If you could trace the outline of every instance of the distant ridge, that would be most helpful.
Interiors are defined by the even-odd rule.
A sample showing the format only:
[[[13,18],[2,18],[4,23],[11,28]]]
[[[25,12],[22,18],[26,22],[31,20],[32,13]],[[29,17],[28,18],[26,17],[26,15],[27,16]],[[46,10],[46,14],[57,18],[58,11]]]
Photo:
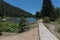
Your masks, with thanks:
[[[0,0],[0,16],[4,16],[11,17],[30,17],[34,16],[30,13],[26,11],[21,9],[22,8],[18,8],[14,6],[13,6],[6,2],[2,0]]]

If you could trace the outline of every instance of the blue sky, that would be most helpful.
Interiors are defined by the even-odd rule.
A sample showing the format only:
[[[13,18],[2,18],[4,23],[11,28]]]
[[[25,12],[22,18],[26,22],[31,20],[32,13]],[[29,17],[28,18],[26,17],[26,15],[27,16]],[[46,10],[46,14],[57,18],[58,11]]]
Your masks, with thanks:
[[[9,3],[14,6],[18,7],[31,13],[34,14],[37,12],[35,11],[40,11],[42,7],[42,4],[43,0],[3,0]],[[60,7],[60,0],[52,0],[54,6],[56,7]]]

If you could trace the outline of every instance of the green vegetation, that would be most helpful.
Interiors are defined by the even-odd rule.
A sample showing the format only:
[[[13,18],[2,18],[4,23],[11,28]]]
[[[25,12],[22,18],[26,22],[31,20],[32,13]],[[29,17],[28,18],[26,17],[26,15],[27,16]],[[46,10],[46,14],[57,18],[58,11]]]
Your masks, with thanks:
[[[40,12],[36,12],[36,16],[35,14],[36,18],[40,18]]]
[[[54,11],[56,15],[54,15],[58,18],[60,18],[60,8],[58,7],[53,9],[55,10]]]
[[[0,24],[0,37],[2,34],[2,28]]]
[[[17,23],[7,22],[1,22],[2,27],[2,31],[5,32],[17,32],[18,24]]]
[[[30,13],[24,10],[23,10],[20,8],[15,7],[6,2],[2,0],[0,0],[0,16],[13,17],[30,17],[34,16]]]
[[[1,21],[2,23],[2,18],[0,16],[0,35],[2,35],[2,28]]]
[[[58,19],[59,17],[60,19],[60,8],[59,7],[55,8],[53,5],[51,0],[43,0],[41,12],[40,11],[36,12],[35,17],[40,19],[41,18],[44,20],[49,19],[50,21],[54,21]],[[48,17],[50,18],[47,18]]]
[[[8,21],[4,21],[0,22],[0,27],[1,25],[0,29],[0,33],[3,32],[14,32],[18,33],[16,32],[20,33],[25,31],[29,29],[29,27],[27,25],[28,23],[24,17],[22,17],[21,16],[20,21],[19,23],[10,22]]]
[[[42,16],[40,17],[45,18],[46,16],[50,18],[51,22],[52,21],[56,19],[56,16],[54,15],[56,15],[53,10],[54,10],[54,8],[52,4],[51,0],[43,0],[43,4],[42,8],[41,13]]]
[[[21,17],[20,20],[18,29],[18,33],[20,33],[26,31],[28,29],[27,24],[28,24],[25,18],[23,17]]]
[[[55,26],[57,27],[55,28],[58,33],[60,33],[60,25],[57,25],[59,26]]]
[[[26,31],[30,29],[29,23],[27,22],[26,18],[22,17],[20,17],[20,22],[18,23],[7,21],[0,20],[0,35],[2,35],[2,32],[6,32],[17,33],[21,33]],[[2,18],[0,18],[0,19],[4,19]]]
[[[30,13],[24,10],[23,10],[21,8],[17,8],[17,7],[11,5],[3,0],[0,0],[0,15],[1,17],[5,17],[6,18],[6,17],[33,17],[33,15]],[[18,32],[21,31],[22,32],[22,30],[24,30],[26,24],[22,24],[25,23],[23,20],[26,20],[23,18],[23,20],[20,20],[19,24],[18,23],[9,22],[9,21],[2,21],[2,20],[0,20],[0,35],[2,35],[2,32]],[[19,30],[20,28],[21,30]],[[4,19],[2,18],[2,19]],[[22,26],[24,26],[22,27]],[[0,18],[1,19],[1,18]],[[9,19],[9,18],[8,19]],[[24,28],[23,28],[24,27]]]
[[[37,11],[35,15],[34,15],[37,20],[39,20],[41,17],[41,15],[39,11]]]
[[[56,23],[57,21],[60,25],[60,18],[56,19]]]
[[[49,17],[45,17],[43,20],[44,23],[49,23],[50,22]]]

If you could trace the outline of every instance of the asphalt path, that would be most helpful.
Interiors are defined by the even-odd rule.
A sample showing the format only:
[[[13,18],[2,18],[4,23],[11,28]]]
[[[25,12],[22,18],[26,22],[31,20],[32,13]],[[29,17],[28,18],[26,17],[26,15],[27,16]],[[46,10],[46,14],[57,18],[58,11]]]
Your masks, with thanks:
[[[55,36],[46,28],[42,22],[40,23],[39,24],[39,32],[40,40],[60,40]]]

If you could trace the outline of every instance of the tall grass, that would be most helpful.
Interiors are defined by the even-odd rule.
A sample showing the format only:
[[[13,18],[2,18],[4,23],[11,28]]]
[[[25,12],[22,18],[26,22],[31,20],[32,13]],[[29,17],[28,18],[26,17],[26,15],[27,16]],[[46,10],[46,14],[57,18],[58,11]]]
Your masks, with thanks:
[[[56,28],[55,28],[58,33],[60,33],[60,25],[57,25]]]
[[[1,22],[2,30],[2,31],[7,32],[16,32],[18,27],[18,24],[17,23],[7,22]]]

